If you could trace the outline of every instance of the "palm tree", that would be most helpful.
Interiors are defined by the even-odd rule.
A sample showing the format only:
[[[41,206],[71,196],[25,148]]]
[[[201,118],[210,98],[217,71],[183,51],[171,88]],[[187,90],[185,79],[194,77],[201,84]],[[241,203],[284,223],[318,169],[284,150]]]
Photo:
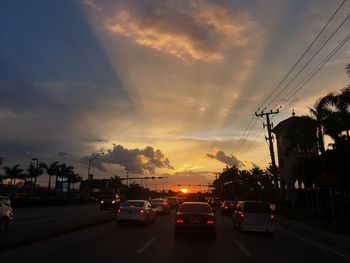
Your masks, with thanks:
[[[3,169],[5,170],[5,174],[6,178],[10,179],[10,183],[9,183],[11,187],[16,184],[16,179],[22,179],[25,177],[24,170],[20,168],[20,166],[21,165],[17,164],[12,167],[5,166]]]
[[[48,192],[50,192],[51,186],[51,176],[55,176],[57,175],[58,165],[59,167],[59,162],[57,161],[55,162],[54,162],[49,165],[45,164],[44,162],[40,163],[40,165],[46,172],[49,177],[48,186]]]
[[[75,184],[80,182],[82,181],[82,177],[77,173],[74,173],[70,179],[70,181],[72,184],[72,189],[74,192],[74,186]]]
[[[36,185],[37,179],[37,178],[43,174],[43,169],[39,166],[40,167],[36,167],[32,161],[27,169],[27,178],[30,178],[32,183],[34,177],[34,185]]]
[[[309,109],[312,116],[316,119],[317,125],[317,134],[318,146],[322,156],[323,155],[325,154],[324,142],[324,138],[323,127],[325,121],[329,116],[331,113],[328,107],[331,103],[332,100],[334,96],[331,92],[330,94],[317,100],[313,107]]]
[[[60,165],[59,165],[57,170],[56,179],[56,184],[57,186],[58,178],[64,179],[65,177],[68,181],[68,198],[70,194],[70,180],[72,176],[74,173],[74,168],[72,166],[68,166],[64,163]],[[56,190],[57,192],[57,188],[56,186]],[[61,190],[62,192],[62,187]]]

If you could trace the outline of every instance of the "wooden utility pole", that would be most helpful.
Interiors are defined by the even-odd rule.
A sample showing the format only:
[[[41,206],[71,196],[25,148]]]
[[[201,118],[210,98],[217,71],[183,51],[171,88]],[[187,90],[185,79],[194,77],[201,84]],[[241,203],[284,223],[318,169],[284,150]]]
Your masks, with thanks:
[[[278,114],[279,112],[278,108],[277,111],[273,111],[271,110],[268,112],[261,111],[260,113],[255,112],[255,115],[258,117],[266,117],[266,126],[264,123],[264,128],[267,127],[268,133],[268,138],[265,138],[268,140],[269,144],[269,149],[271,158],[271,162],[273,171],[273,179],[275,187],[274,187],[276,191],[278,188],[278,180],[277,176],[278,176],[277,172],[277,168],[275,159],[273,143],[273,139],[271,130],[273,125],[270,121],[270,115]]]

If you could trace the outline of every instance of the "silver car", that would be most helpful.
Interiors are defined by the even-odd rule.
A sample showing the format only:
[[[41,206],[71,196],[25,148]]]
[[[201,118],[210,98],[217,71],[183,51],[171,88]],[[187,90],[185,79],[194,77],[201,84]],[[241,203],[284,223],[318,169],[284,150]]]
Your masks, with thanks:
[[[125,223],[135,222],[144,224],[145,225],[152,222],[155,222],[155,213],[151,207],[151,205],[148,201],[144,200],[129,200],[121,204],[120,208],[118,209],[117,218],[118,225],[121,225]]]
[[[274,224],[275,216],[272,212],[269,202],[257,201],[238,201],[236,211],[234,212],[233,219],[233,223],[234,227],[241,231],[249,231],[264,232],[268,233],[273,234],[274,230]]]

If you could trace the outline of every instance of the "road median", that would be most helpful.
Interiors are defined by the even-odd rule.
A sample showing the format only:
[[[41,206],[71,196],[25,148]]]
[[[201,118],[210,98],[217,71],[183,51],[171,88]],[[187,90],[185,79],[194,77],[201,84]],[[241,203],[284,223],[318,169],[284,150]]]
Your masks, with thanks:
[[[44,217],[40,218],[39,216],[31,221],[25,224],[21,219],[16,227],[16,222],[12,225],[10,227],[7,232],[0,234],[0,253],[28,244],[72,232],[115,220],[116,216],[116,212],[107,211],[101,212],[97,210],[95,213],[89,214],[68,216],[61,218],[57,218],[57,220],[51,217]],[[41,218],[41,221],[37,220]]]

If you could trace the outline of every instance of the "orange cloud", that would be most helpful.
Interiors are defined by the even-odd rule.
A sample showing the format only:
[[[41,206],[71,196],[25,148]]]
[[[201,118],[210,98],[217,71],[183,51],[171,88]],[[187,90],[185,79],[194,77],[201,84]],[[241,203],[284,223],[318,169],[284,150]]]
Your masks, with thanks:
[[[216,4],[210,4],[205,1],[160,1],[141,2],[133,1],[116,1],[109,6],[102,7],[96,2],[91,3],[92,0],[89,0],[89,6],[98,11],[104,24],[110,31],[127,37],[138,44],[166,54],[172,55],[182,59],[186,59],[212,61],[217,61],[223,59],[223,52],[227,47],[232,46],[240,47],[245,45],[248,40],[244,33],[248,30],[252,23],[247,14],[234,14],[227,7]]]

